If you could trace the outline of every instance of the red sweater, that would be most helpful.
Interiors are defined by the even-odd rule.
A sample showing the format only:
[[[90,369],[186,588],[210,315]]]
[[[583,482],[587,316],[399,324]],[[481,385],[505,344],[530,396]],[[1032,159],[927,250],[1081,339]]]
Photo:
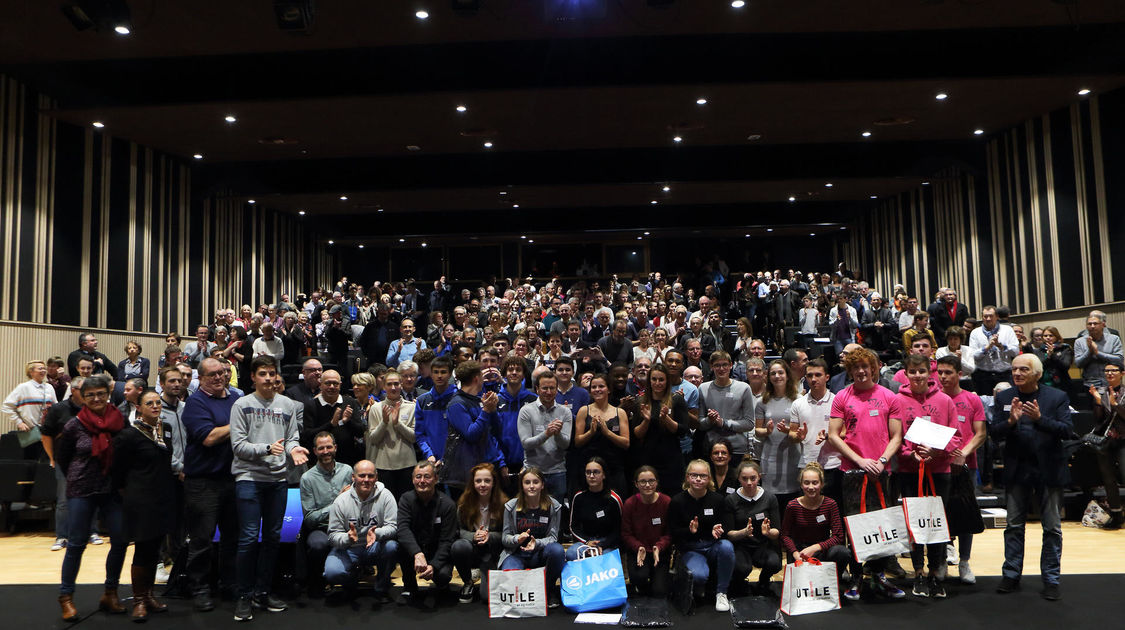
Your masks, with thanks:
[[[824,551],[835,545],[843,545],[844,537],[842,522],[837,503],[832,499],[825,496],[818,510],[810,510],[801,505],[798,499],[791,500],[786,508],[781,529],[781,544],[788,554],[818,543]]]
[[[621,535],[627,549],[634,552],[642,546],[649,549],[656,546],[663,552],[668,550],[671,544],[667,515],[671,497],[661,493],[653,504],[646,504],[638,493],[626,500],[623,509]]]

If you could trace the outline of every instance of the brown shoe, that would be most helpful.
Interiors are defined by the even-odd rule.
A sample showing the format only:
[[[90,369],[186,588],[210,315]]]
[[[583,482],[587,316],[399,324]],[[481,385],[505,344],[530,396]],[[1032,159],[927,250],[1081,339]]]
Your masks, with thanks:
[[[121,604],[118,596],[116,587],[107,587],[99,601],[99,610],[112,614],[120,614],[127,611]]]
[[[142,623],[147,621],[148,617],[148,612],[146,608],[146,604],[144,598],[134,595],[133,607],[131,614],[131,618],[133,622]]]
[[[61,609],[61,619],[68,622],[75,622],[79,620],[79,614],[73,602],[73,597],[70,593],[63,595],[59,595],[58,599]]]
[[[155,568],[132,566],[131,571],[134,599],[143,601],[145,607],[148,612],[152,613],[167,612],[167,605],[160,602],[154,598],[153,593],[155,578]]]

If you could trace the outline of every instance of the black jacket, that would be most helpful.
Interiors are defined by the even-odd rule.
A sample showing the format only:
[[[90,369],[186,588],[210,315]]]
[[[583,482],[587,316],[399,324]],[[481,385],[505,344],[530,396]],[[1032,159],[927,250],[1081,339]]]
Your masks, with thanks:
[[[451,564],[451,547],[459,534],[455,503],[447,495],[436,490],[433,497],[428,503],[421,502],[413,489],[400,496],[398,506],[397,539],[403,553],[412,556],[420,552],[424,554],[431,565],[435,567]]]
[[[377,363],[381,364],[385,363],[387,355],[391,342],[400,338],[399,331],[399,322],[393,314],[384,322],[379,321],[377,317],[373,317],[365,327],[359,339],[359,347],[368,360],[369,364]]]
[[[1069,481],[1068,458],[1064,452],[1062,442],[1072,436],[1074,428],[1067,395],[1056,388],[1040,386],[1035,392],[1029,394],[1020,392],[1015,386],[1000,392],[994,398],[989,431],[993,438],[1006,441],[1004,449],[1004,485],[1019,484],[1057,488],[1065,486]],[[1008,423],[1012,400],[1017,397],[1024,403],[1038,401],[1041,416],[1038,421],[1032,421],[1025,413],[1014,426]]]

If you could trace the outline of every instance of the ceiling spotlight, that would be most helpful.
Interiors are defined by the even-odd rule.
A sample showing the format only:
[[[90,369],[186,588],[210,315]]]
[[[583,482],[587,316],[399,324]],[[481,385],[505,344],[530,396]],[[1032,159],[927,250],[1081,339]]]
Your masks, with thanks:
[[[868,131],[865,131],[861,133],[862,137],[870,137],[872,136],[872,132]]]
[[[1077,94],[1081,96],[1085,96],[1090,94],[1092,90],[1085,88],[1078,90]]]
[[[328,243],[330,245],[334,245],[334,240],[329,240]]]
[[[646,236],[650,235],[650,232],[646,231],[643,234]]]
[[[429,18],[429,14],[426,10],[420,10],[415,13],[416,17],[421,20],[424,20]]]
[[[706,105],[709,101],[705,98],[700,98],[696,100],[696,104],[702,106],[702,105]]]
[[[529,244],[534,243],[534,242],[533,238],[532,240],[528,240],[528,242]]]
[[[423,242],[419,245],[424,248],[428,246],[426,242]]]
[[[787,198],[789,202],[794,202],[796,201],[796,197],[795,196],[791,196]]]
[[[491,148],[493,147],[493,143],[491,141],[487,141],[483,143],[484,148]]]
[[[984,130],[982,129],[977,129],[973,131],[974,135],[982,135],[984,134]]]
[[[638,235],[637,240],[641,240],[644,238],[640,236],[639,237]]]
[[[840,230],[845,230],[847,229],[846,226],[842,226],[841,225]]]
[[[679,143],[683,140],[681,136],[676,136],[672,139],[675,143]]]
[[[948,98],[948,94],[941,92],[941,93],[936,94],[935,99],[940,101],[945,100]]]
[[[631,255],[635,256],[637,253],[636,251],[632,251],[631,254]]]
[[[517,203],[516,203],[511,206],[515,209],[517,209],[521,206]]]
[[[114,27],[114,31],[120,35],[127,35],[131,34],[131,29],[127,25],[123,24],[119,24]]]
[[[521,235],[520,238],[523,239],[527,239],[527,236],[525,235]]]
[[[872,195],[871,194],[870,199],[877,199],[877,195]]]
[[[815,237],[815,233],[810,233],[809,236],[814,237]]]
[[[417,145],[406,145],[406,147],[405,147],[408,151],[415,152],[420,151],[421,147]]]
[[[766,231],[768,232],[772,232],[774,231],[773,228],[767,228]]]
[[[922,184],[923,186],[927,186],[930,185],[930,182],[928,181],[923,181]]]
[[[745,238],[750,238],[751,235],[747,233],[747,234],[744,235]]]
[[[100,121],[93,121],[92,126],[99,129],[104,128],[104,123]]]
[[[363,244],[359,244],[358,247],[359,249],[363,249],[365,246]]]
[[[256,200],[254,199],[249,199],[247,202],[247,203],[252,205],[256,203]]]
[[[662,187],[662,191],[665,192],[670,192],[670,187],[666,185]]]
[[[762,139],[762,134],[756,133],[747,136],[747,140],[752,141],[758,141]]]
[[[456,111],[460,113],[463,113],[467,111],[467,107],[463,105],[459,105],[456,107]]]
[[[745,0],[732,0],[731,7],[738,9],[745,7],[746,3]]]
[[[298,213],[301,216],[305,216],[306,212],[305,210],[299,210]]]
[[[825,182],[825,187],[828,188],[834,187],[832,186],[834,185],[830,182],[826,183]]]
[[[651,200],[650,203],[652,205],[656,205],[658,203],[657,200]]]
[[[238,120],[237,119],[234,115],[229,115],[225,116],[224,120],[229,123],[234,123]]]
[[[377,212],[380,213],[384,212],[384,209],[380,207],[380,208],[377,209]]]
[[[343,195],[339,197],[340,202],[341,201],[347,201],[348,199],[348,197]]]
[[[400,238],[399,241],[400,243],[404,243],[405,241],[405,239],[404,238]]]
[[[203,159],[204,156],[201,154],[197,153],[193,155],[193,157],[194,159],[199,160]]]

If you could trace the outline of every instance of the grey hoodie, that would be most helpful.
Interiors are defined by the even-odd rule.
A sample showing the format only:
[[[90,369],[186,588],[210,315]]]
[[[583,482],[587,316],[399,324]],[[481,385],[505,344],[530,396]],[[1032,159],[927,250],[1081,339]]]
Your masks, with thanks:
[[[234,455],[231,468],[236,481],[282,482],[286,480],[288,457],[291,450],[299,445],[299,429],[303,421],[303,408],[284,395],[276,395],[268,402],[255,393],[238,399],[232,407],[230,418],[230,439]],[[284,441],[284,455],[270,455],[269,450],[270,445],[280,439]]]
[[[376,482],[371,494],[365,501],[360,498],[354,486],[334,500],[330,510],[328,530],[330,543],[333,548],[342,549],[354,546],[366,547],[367,530],[374,527],[378,541],[396,539],[398,507],[392,495],[381,482]],[[353,543],[348,534],[349,526],[353,521],[356,526],[358,541]]]

